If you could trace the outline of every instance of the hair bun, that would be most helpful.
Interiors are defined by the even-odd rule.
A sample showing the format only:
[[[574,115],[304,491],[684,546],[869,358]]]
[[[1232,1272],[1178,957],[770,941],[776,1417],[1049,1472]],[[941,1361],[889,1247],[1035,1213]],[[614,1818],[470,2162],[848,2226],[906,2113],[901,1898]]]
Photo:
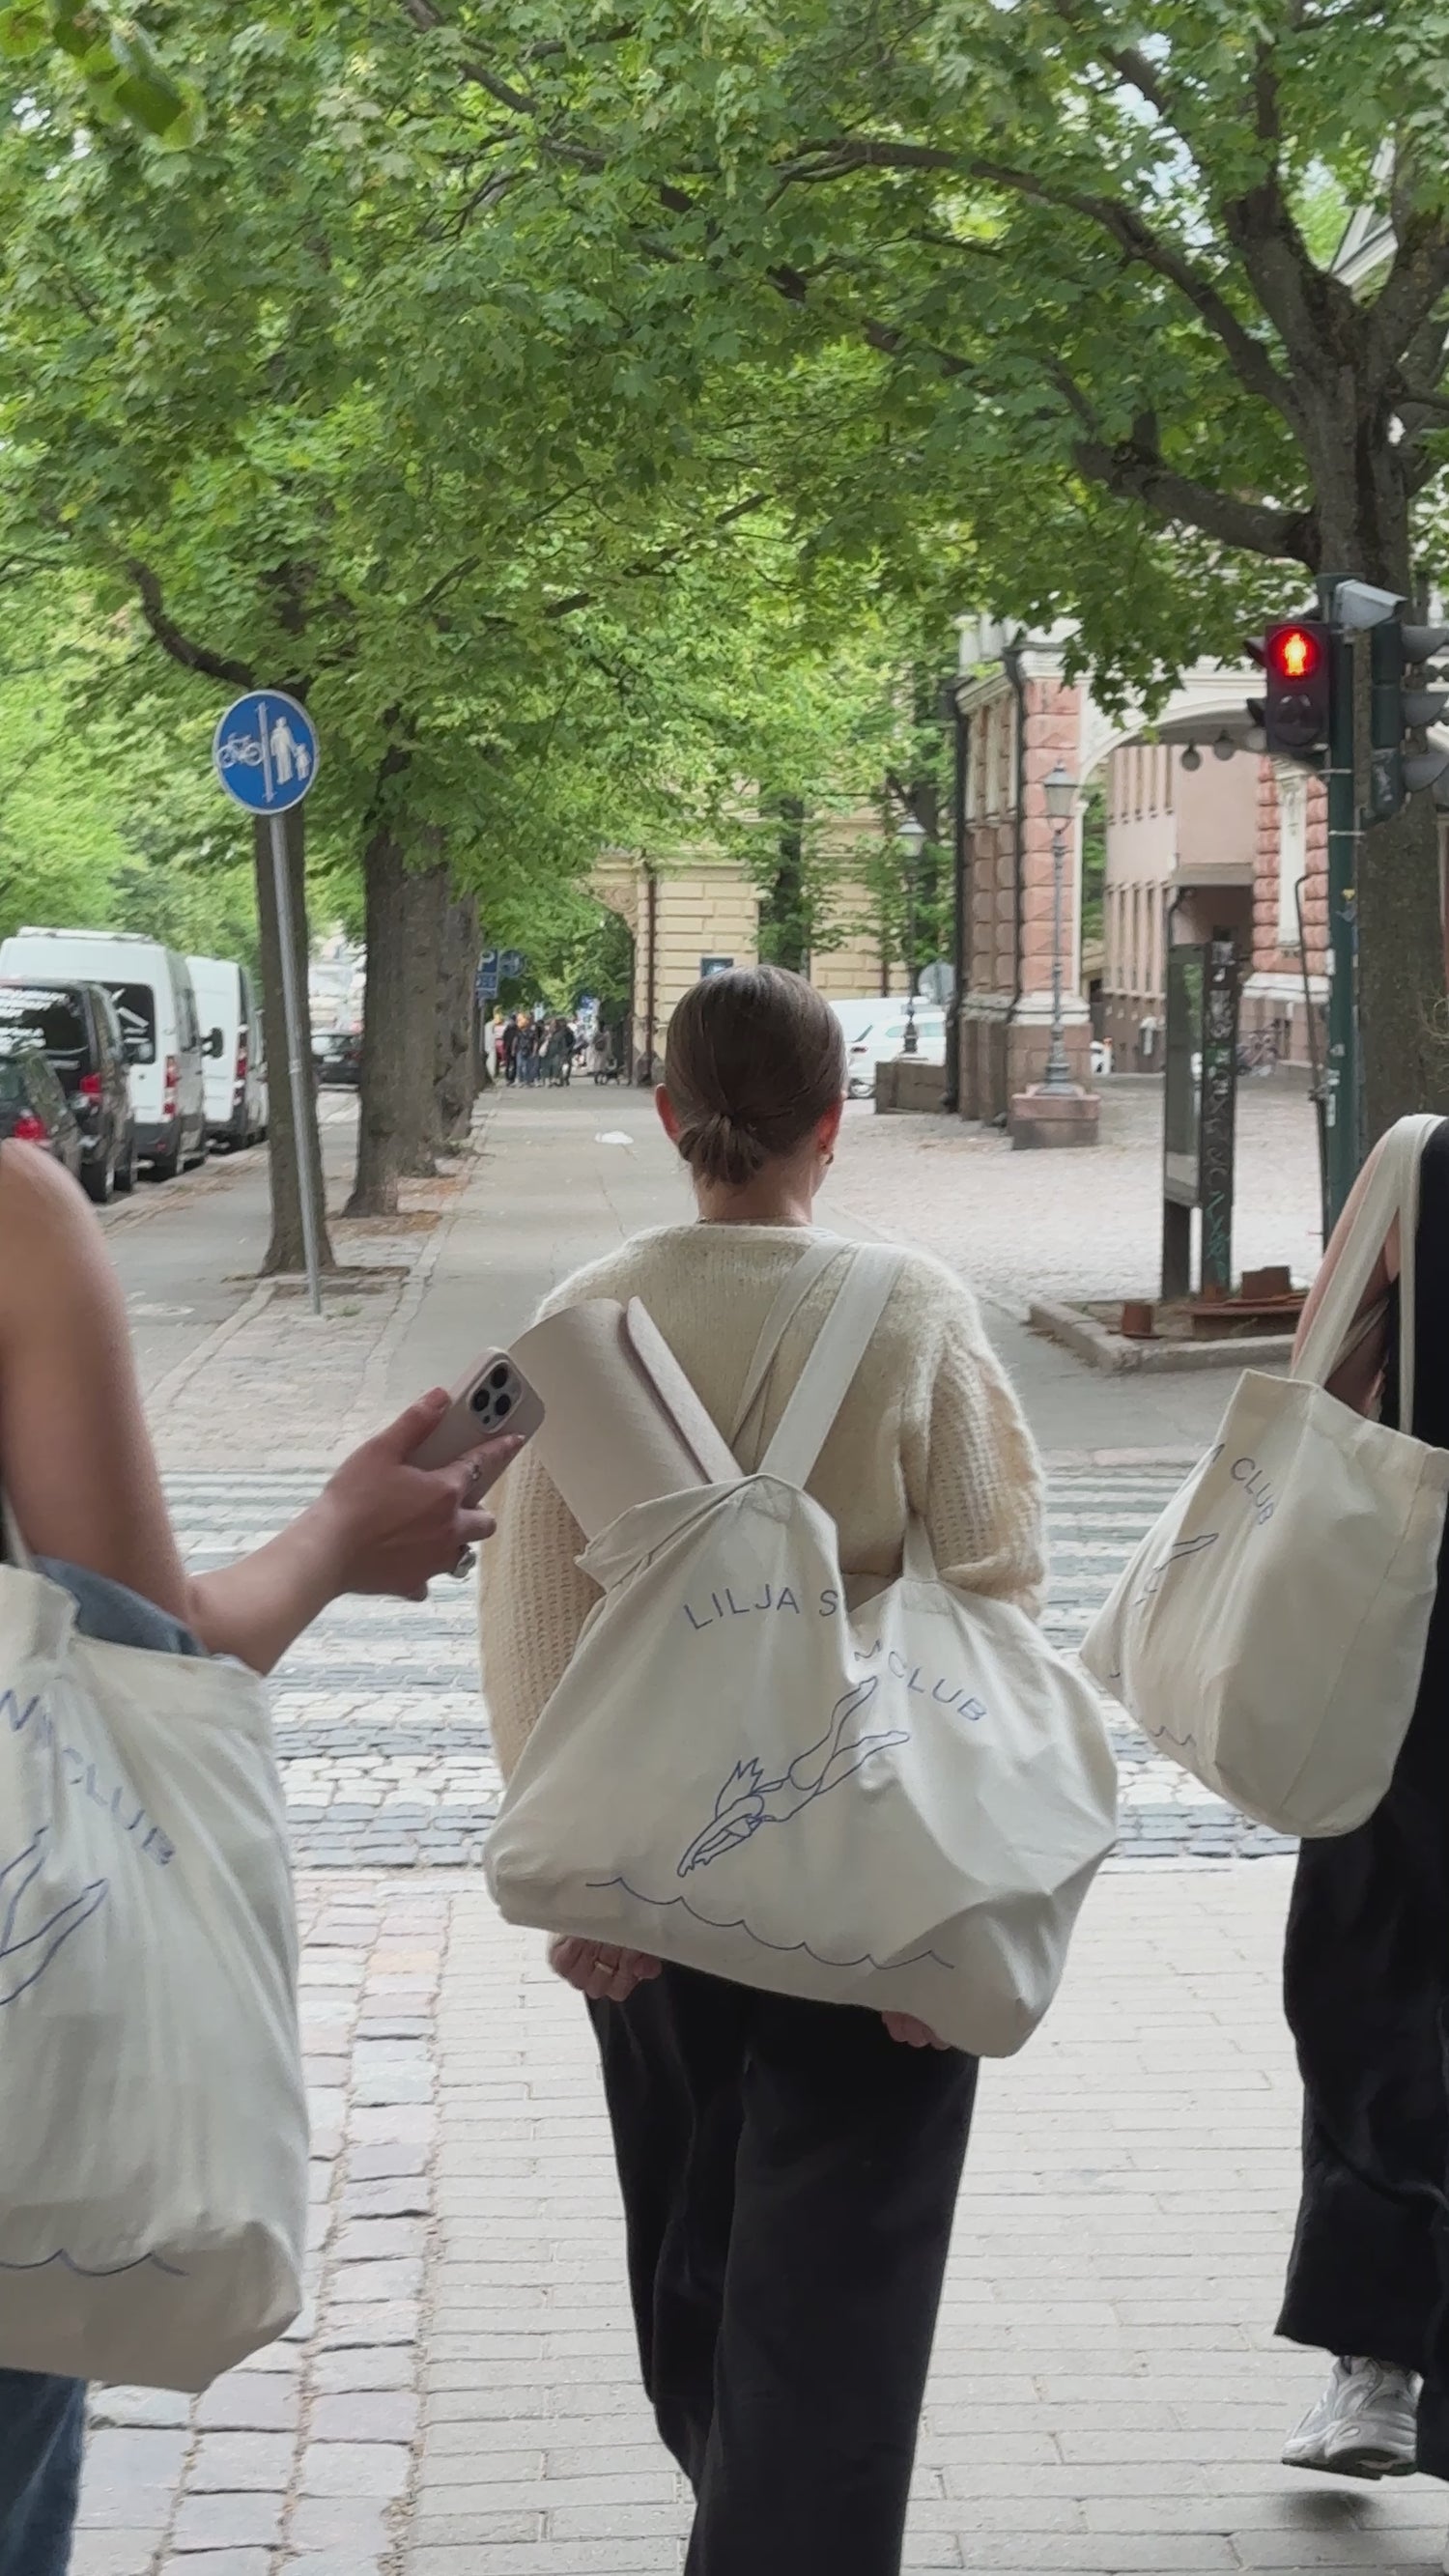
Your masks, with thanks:
[[[804,1148],[825,1118],[838,1112],[846,1087],[846,1057],[841,1021],[805,979],[771,966],[729,970],[701,980],[680,1000],[670,1020],[663,1081],[677,1125],[678,1148],[697,1181],[741,1190],[769,1163]]]
[[[727,1110],[717,1110],[691,1118],[681,1129],[678,1149],[699,1178],[740,1188],[755,1176],[767,1159],[766,1148],[757,1134]]]

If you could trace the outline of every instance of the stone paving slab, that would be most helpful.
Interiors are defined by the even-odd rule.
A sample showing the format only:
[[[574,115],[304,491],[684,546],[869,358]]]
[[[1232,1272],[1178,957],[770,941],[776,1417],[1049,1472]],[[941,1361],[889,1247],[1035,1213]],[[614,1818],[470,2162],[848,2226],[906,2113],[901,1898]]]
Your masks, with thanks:
[[[313,2256],[308,2313],[290,2336],[191,2405],[158,2392],[99,2391],[74,2576],[678,2576],[689,2509],[637,2387],[617,2199],[591,2033],[581,2004],[548,1974],[538,1940],[501,1925],[481,1888],[452,1877],[312,1874],[302,1885],[303,1985],[315,2124]],[[1062,1999],[1023,2055],[985,2070],[926,2408],[905,2567],[1091,2576],[1362,2567],[1387,2575],[1437,2566],[1449,2503],[1425,2480],[1372,2489],[1295,2476],[1276,2465],[1283,2432],[1316,2386],[1318,2360],[1275,2341],[1272,2330],[1295,2200],[1298,2091],[1277,1997],[1286,1868],[1270,1864],[1106,1877],[1089,1901]]]
[[[1136,1081],[1103,1086],[1100,1147],[1088,1153],[1019,1153],[1000,1132],[939,1117],[850,1115],[831,1187],[832,1204],[876,1229],[925,1245],[1022,1321],[1033,1299],[1083,1300],[1156,1294],[1161,1260],[1162,1094],[1160,1085]],[[1301,1281],[1311,1277],[1321,1255],[1321,1208],[1313,1105],[1302,1088],[1248,1079],[1239,1087],[1234,1244],[1238,1269],[1287,1263]]]

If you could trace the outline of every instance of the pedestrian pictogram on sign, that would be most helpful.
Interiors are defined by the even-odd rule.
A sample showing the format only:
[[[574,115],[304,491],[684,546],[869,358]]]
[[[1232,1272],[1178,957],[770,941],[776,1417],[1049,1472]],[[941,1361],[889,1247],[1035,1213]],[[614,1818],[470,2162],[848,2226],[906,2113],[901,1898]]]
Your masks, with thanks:
[[[279,815],[303,800],[315,781],[318,762],[318,739],[311,719],[298,701],[281,690],[255,691],[235,701],[221,717],[213,740],[213,763],[222,786],[235,800],[253,812]]]

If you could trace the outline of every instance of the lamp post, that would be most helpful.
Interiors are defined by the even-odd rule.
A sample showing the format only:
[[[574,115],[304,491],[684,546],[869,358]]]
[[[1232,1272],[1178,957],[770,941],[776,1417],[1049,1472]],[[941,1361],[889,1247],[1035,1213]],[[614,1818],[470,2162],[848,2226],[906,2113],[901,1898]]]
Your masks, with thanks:
[[[1076,1092],[1065,1047],[1062,1002],[1062,928],[1066,841],[1066,828],[1074,809],[1078,787],[1059,759],[1044,782],[1044,798],[1052,829],[1053,896],[1052,1015],[1050,1048],[1041,1089],[1053,1095]]]
[[[918,1051],[918,1034],[915,1022],[915,1007],[917,992],[916,943],[916,913],[919,863],[921,852],[927,837],[924,827],[913,813],[908,812],[897,827],[896,838],[907,854],[907,928],[906,935],[908,978],[907,1020],[902,1053],[913,1057]]]

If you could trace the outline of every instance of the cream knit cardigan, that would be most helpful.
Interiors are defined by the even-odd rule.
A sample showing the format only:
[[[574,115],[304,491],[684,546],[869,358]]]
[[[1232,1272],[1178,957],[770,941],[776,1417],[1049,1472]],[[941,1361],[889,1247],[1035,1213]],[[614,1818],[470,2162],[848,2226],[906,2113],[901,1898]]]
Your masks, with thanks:
[[[1043,1493],[1039,1460],[1013,1391],[986,1339],[974,1296],[954,1275],[927,1255],[911,1251],[809,1484],[833,1517],[852,1600],[898,1575],[908,1514],[924,1519],[942,1578],[963,1588],[1035,1608],[1044,1576]],[[728,1436],[760,1330],[788,1271],[812,1237],[799,1227],[699,1223],[645,1234],[570,1278],[544,1303],[541,1314],[594,1298],[641,1299],[716,1423]],[[496,1489],[499,1534],[483,1549],[480,1604],[487,1696],[498,1760],[506,1778],[568,1663],[598,1589],[576,1568],[583,1537],[536,1458],[525,1450]],[[752,1430],[752,1466],[772,1434],[828,1307],[839,1275],[829,1272],[804,1300],[783,1342]]]

